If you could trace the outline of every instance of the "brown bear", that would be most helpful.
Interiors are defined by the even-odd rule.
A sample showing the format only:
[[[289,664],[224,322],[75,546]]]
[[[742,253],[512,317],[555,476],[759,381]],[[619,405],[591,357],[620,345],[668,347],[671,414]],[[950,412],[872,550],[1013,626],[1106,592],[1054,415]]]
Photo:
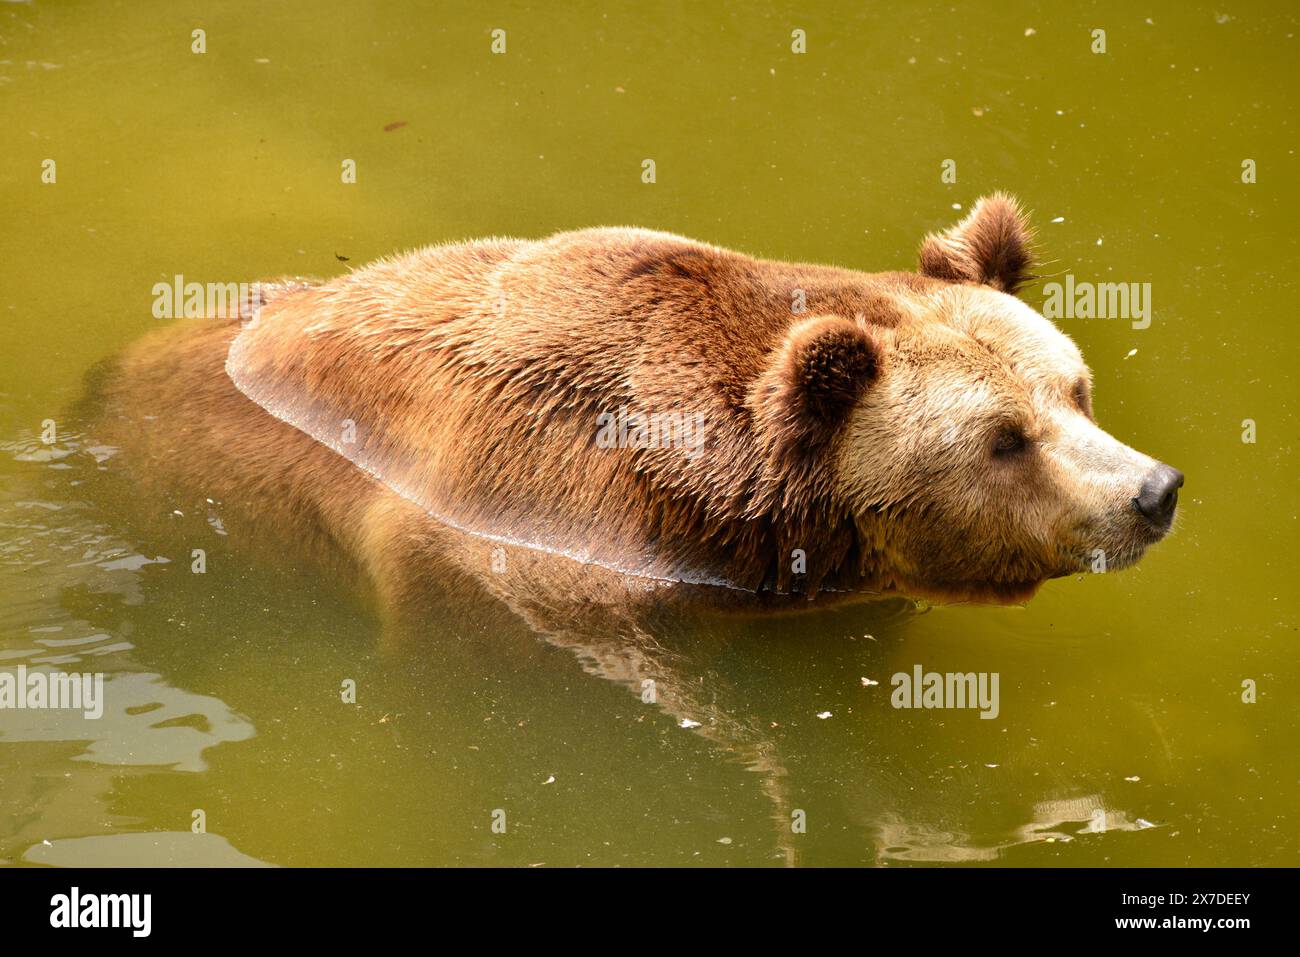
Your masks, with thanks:
[[[110,436],[158,487],[242,504],[267,527],[288,527],[339,549],[379,584],[413,554],[395,542],[417,535],[420,522],[652,579],[725,585],[750,592],[896,594],[947,600],[1024,601],[1047,579],[1077,571],[1129,565],[1170,529],[1182,475],[1111,438],[1092,419],[1089,372],[1073,342],[1014,295],[1032,267],[1027,223],[1014,200],[999,194],[981,200],[961,223],[922,242],[919,273],[876,273],[767,261],[664,233],[628,228],[581,229],[537,241],[497,239],[428,248],[383,260],[323,283],[271,285],[251,317],[184,323],[143,340],[124,355],[101,385]]]

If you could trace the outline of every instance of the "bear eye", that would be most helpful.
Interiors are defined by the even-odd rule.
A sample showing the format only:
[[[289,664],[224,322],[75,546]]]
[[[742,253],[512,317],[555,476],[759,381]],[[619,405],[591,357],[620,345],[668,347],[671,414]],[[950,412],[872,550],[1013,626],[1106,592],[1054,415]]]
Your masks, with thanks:
[[[1000,456],[1012,455],[1024,449],[1026,445],[1026,438],[1022,430],[1014,426],[1007,425],[999,428],[994,438],[993,451],[995,455]]]
[[[1092,413],[1089,390],[1086,380],[1081,379],[1076,382],[1073,391],[1073,398],[1076,405],[1085,415],[1091,417]]]

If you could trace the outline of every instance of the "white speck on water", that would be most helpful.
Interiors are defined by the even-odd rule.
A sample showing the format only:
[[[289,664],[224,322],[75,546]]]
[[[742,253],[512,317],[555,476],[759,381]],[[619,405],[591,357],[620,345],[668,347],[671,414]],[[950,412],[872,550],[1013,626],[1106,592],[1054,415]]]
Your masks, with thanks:
[[[556,779],[554,775],[550,775],[544,783],[545,784],[550,784],[555,783]]]
[[[680,728],[689,729],[697,728],[701,726],[700,722],[694,721],[688,718],[683,718],[679,723]]]
[[[990,769],[995,769],[999,767],[999,765],[995,763],[988,763],[983,766]]]
[[[1139,829],[1155,828],[1156,825],[1143,818],[1137,818],[1135,822]]]
[[[880,683],[864,676],[860,678],[863,687],[877,686]]]
[[[732,843],[732,839],[729,837],[723,837],[718,839],[716,843],[725,845],[729,845]]]
[[[817,713],[816,717],[823,720],[828,719],[832,716],[832,712],[828,711]]]
[[[1123,358],[1126,359],[1136,355],[1138,350],[1135,348],[1129,351]]]
[[[1133,776],[1125,777],[1124,781],[1131,782],[1137,782],[1141,780],[1140,776],[1134,775]]]
[[[1057,216],[1050,221],[1053,223],[1060,223],[1065,222],[1065,217],[1061,216]]]
[[[1028,37],[1036,35],[1036,29],[1032,27],[1024,29],[1024,36]]]

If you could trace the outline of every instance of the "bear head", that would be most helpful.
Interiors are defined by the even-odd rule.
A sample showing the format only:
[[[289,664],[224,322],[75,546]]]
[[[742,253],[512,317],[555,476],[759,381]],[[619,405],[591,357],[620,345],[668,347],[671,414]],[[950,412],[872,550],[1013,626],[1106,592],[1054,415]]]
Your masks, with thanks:
[[[920,252],[921,280],[895,302],[901,315],[887,324],[816,314],[793,324],[773,354],[756,399],[772,452],[788,468],[829,473],[836,498],[870,546],[862,557],[868,577],[890,591],[955,600],[1022,601],[1047,579],[1075,572],[1112,570],[1130,565],[1171,529],[1182,475],[1104,432],[1093,415],[1090,372],[1078,348],[1063,332],[1013,294],[1030,277],[1030,230],[1014,199],[998,194],[981,200],[961,223],[924,241]]]

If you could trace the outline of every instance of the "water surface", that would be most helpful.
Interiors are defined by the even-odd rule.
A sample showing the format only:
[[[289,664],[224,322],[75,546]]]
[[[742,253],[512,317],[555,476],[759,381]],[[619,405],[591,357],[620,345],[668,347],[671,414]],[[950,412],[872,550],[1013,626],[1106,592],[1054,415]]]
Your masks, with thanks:
[[[1290,4],[1105,3],[1044,14],[1033,5],[656,5],[342,4],[51,3],[0,4],[0,310],[0,664],[104,672],[108,707],[99,722],[64,713],[0,712],[0,858],[7,862],[572,865],[725,864],[1300,865],[1295,539],[1296,14]],[[767,619],[680,612],[632,622],[555,603],[538,609],[475,592],[425,610],[395,641],[380,616],[332,579],[267,564],[222,533],[220,514],[183,516],[205,530],[209,572],[191,575],[187,551],[122,522],[131,487],[90,495],[117,460],[72,414],[87,369],[151,329],[154,283],[334,275],[394,250],[461,238],[626,224],[669,230],[762,256],[875,270],[912,267],[917,242],[994,188],[1014,191],[1034,213],[1048,272],[1095,281],[1151,282],[1154,314],[1146,330],[1121,320],[1061,320],[1093,365],[1097,414],[1108,431],[1187,474],[1177,532],[1130,572],[1056,580],[1026,607],[922,607],[902,600]],[[928,670],[1000,673],[1001,713],[894,710],[889,676],[920,663]],[[641,701],[640,675],[657,675],[661,700]],[[1107,29],[1107,53],[1090,53],[1092,28]],[[491,54],[493,28],[507,30],[507,53]],[[189,835],[194,809],[206,814],[207,836]],[[342,680],[357,682],[357,705],[340,702]],[[794,28],[807,31],[808,53],[790,52]],[[357,183],[340,183],[342,160],[356,160]],[[60,424],[55,444],[40,441],[44,419]],[[940,182],[943,160],[957,161],[957,183]],[[1245,158],[1257,161],[1258,182],[1240,182]],[[148,502],[161,524],[179,503]],[[53,158],[58,182],[41,183],[42,161]],[[640,181],[644,159],[656,160],[656,183]],[[1257,683],[1257,703],[1242,703],[1242,681]],[[206,31],[207,53],[190,52],[197,28]]]

